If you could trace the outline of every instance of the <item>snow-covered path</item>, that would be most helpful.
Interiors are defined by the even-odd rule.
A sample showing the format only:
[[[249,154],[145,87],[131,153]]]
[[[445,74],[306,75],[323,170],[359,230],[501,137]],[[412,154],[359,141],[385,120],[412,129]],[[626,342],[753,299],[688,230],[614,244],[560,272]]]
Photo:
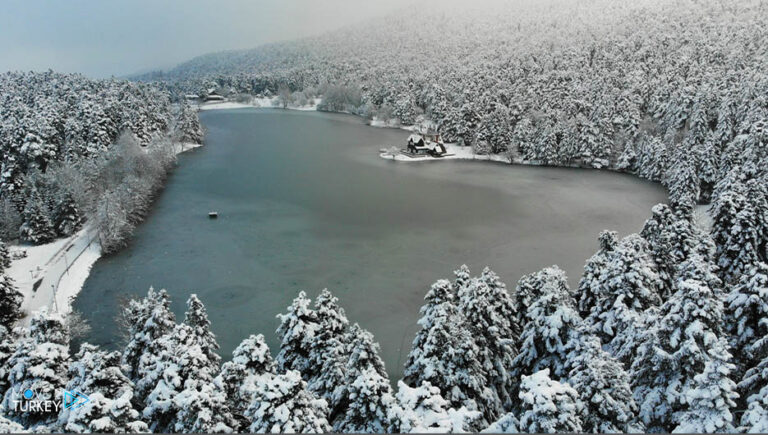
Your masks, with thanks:
[[[90,268],[101,254],[97,233],[90,225],[86,226],[71,237],[57,240],[48,244],[37,246],[12,246],[12,251],[25,250],[28,256],[14,261],[7,271],[24,297],[22,307],[27,319],[31,313],[44,307],[60,312],[67,313],[71,311],[71,300],[79,291],[86,279]]]

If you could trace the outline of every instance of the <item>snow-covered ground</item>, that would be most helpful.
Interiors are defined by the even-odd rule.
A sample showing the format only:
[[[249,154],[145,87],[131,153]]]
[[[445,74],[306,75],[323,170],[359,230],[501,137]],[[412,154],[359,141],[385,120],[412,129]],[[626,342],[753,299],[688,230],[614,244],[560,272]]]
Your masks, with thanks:
[[[464,147],[453,144],[446,144],[447,155],[443,157],[437,158],[426,155],[421,155],[417,157],[413,157],[399,153],[393,157],[387,150],[380,150],[380,157],[385,159],[392,160],[409,162],[430,161],[439,161],[449,159],[455,159],[476,160],[491,161],[509,163],[509,161],[505,156],[496,154],[488,155],[482,155],[474,154],[471,147]]]
[[[709,211],[710,205],[697,205],[694,210],[694,219],[699,226],[706,232],[711,232],[713,224],[713,218]]]
[[[80,231],[68,238],[62,238],[47,244],[38,246],[10,246],[11,253],[25,251],[26,256],[13,261],[8,271],[9,276],[14,280],[17,288],[25,298],[21,307],[25,317],[22,322],[25,326],[31,317],[30,314],[44,307],[65,314],[70,313],[72,309],[71,302],[80,291],[90,272],[91,266],[102,256],[96,229],[87,223]],[[177,154],[199,148],[203,144],[185,143],[175,144]]]
[[[69,313],[71,309],[71,300],[81,289],[91,267],[100,256],[100,249],[96,232],[90,225],[86,226],[71,237],[60,239],[48,244],[37,246],[11,246],[11,253],[26,251],[26,257],[13,261],[8,271],[9,276],[14,280],[17,287],[24,297],[22,308],[27,320],[31,313],[45,307],[63,313]]]
[[[226,101],[220,102],[212,102],[202,103],[199,107],[200,110],[233,109],[254,107],[257,108],[280,108],[281,106],[278,101],[278,97],[255,97],[246,103]],[[315,98],[308,104],[303,106],[289,105],[286,109],[294,110],[311,111],[317,110],[317,106],[321,102],[321,98]]]

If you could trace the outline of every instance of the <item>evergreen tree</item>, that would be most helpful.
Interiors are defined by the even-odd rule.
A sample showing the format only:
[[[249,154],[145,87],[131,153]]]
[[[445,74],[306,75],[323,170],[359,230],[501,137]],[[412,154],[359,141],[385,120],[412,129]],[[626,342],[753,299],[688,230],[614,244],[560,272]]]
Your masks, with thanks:
[[[454,271],[455,278],[453,288],[453,293],[456,295],[471,281],[471,276],[469,268],[464,264]]]
[[[521,433],[521,430],[519,428],[520,422],[513,412],[508,412],[510,413],[505,414],[500,418],[481,432],[483,433]]]
[[[741,424],[739,428],[740,432],[757,433],[764,433],[768,432],[768,385],[765,384],[757,393],[750,396],[747,401],[748,405],[747,411],[742,415]]]
[[[180,108],[175,128],[175,137],[177,141],[184,143],[190,143],[199,144],[203,142],[204,133],[199,121],[197,110],[184,101]]]
[[[344,388],[343,383],[346,377],[346,367],[348,356],[347,349],[349,345],[347,332],[349,324],[343,309],[337,305],[338,300],[325,288],[315,300],[314,309],[319,327],[310,347],[309,354],[311,365],[315,368],[314,375],[308,382],[308,386],[311,391],[328,402],[331,421],[340,411],[334,398],[337,397],[337,392]]]
[[[26,427],[31,428],[36,426],[54,423],[58,416],[54,410],[38,412],[30,409],[14,408],[13,401],[24,401],[23,394],[26,390],[33,390],[35,400],[58,400],[67,380],[66,368],[69,361],[69,335],[62,315],[42,310],[34,314],[29,327],[29,335],[21,338],[16,349],[8,362],[10,388],[5,392],[3,407],[7,416],[22,423]]]
[[[327,407],[325,401],[316,397],[306,389],[306,383],[301,379],[301,374],[296,371],[289,370],[285,373],[276,375],[266,374],[255,377],[251,402],[245,413],[245,417],[250,421],[249,431],[256,433],[328,433],[331,429],[327,420]]]
[[[24,433],[24,428],[23,426],[4,417],[0,415],[0,433]]]
[[[427,383],[437,388],[453,409],[465,406],[469,410],[479,410],[486,419],[493,415],[494,403],[494,395],[488,388],[483,369],[478,360],[479,351],[463,317],[458,313],[450,282],[440,279],[431,288],[425,297],[425,302],[420,311],[421,317],[418,322],[421,327],[415,338],[405,366],[404,377],[405,383],[415,388]]]
[[[731,409],[736,406],[735,400],[738,396],[735,383],[728,378],[734,368],[732,364],[716,359],[707,362],[703,372],[695,376],[693,389],[685,391],[687,408],[680,416],[680,423],[672,432],[683,433],[731,433],[735,431]]]
[[[0,273],[2,273],[11,266],[11,258],[9,249],[7,245],[0,239]]]
[[[513,294],[513,303],[516,313],[517,324],[524,325],[528,322],[527,313],[530,306],[541,296],[543,287],[547,285],[551,291],[553,286],[558,287],[560,292],[568,292],[567,278],[564,271],[558,267],[554,266],[545,268],[540,271],[524,276],[519,280],[515,291]]]
[[[217,388],[213,380],[219,368],[219,358],[215,351],[218,347],[213,334],[203,304],[192,294],[187,303],[187,310],[184,323],[176,325],[172,333],[159,339],[158,347],[161,351],[154,364],[148,368],[153,372],[146,378],[155,378],[156,382],[147,397],[143,415],[153,422],[152,429],[156,431],[231,431],[235,423],[227,405],[223,391]]]
[[[747,272],[751,266],[758,262],[765,253],[761,253],[762,240],[757,211],[751,206],[748,196],[749,188],[739,181],[733,181],[727,186],[720,186],[723,192],[717,195],[710,212],[713,217],[712,237],[717,247],[717,264],[720,268],[721,278],[727,284],[737,282],[741,274]]]
[[[319,331],[319,326],[316,313],[310,307],[310,301],[304,292],[300,292],[299,296],[294,299],[286,314],[278,314],[281,323],[276,332],[281,343],[279,352],[276,359],[278,369],[281,373],[290,370],[297,370],[305,380],[311,378],[314,374],[314,368],[310,359],[310,350],[315,337]]]
[[[54,220],[53,224],[58,236],[65,237],[72,235],[82,226],[83,218],[71,193],[66,192],[61,200],[57,204],[54,213]]]
[[[440,390],[426,382],[416,388],[412,388],[399,380],[395,404],[389,417],[390,425],[388,432],[395,433],[417,433],[440,432],[461,433],[473,431],[477,426],[477,420],[482,417],[478,411],[470,411],[463,407],[455,409],[440,395]]]
[[[7,249],[1,240],[0,243],[0,325],[11,331],[14,323],[22,316],[20,308],[23,301],[23,295],[15,288],[14,281],[6,274],[6,269],[10,264],[10,259]]]
[[[344,414],[340,416],[334,423],[334,431],[344,433],[384,433],[389,426],[389,417],[392,413],[392,408],[394,404],[394,399],[388,377],[381,375],[373,366],[367,366],[360,371],[356,370],[357,375],[347,387],[345,393],[348,399],[348,406]]]
[[[13,355],[17,346],[17,342],[21,338],[4,326],[0,325],[0,399],[10,386],[9,381],[10,370],[11,368],[9,362],[10,359]]]
[[[47,243],[53,241],[56,236],[55,229],[50,219],[49,212],[45,206],[37,190],[33,188],[27,200],[26,205],[22,214],[24,222],[20,230],[20,240],[37,245]]]
[[[761,261],[740,277],[738,284],[734,286],[727,296],[726,305],[726,324],[731,336],[731,346],[734,350],[734,354],[744,371],[753,368],[764,358],[768,355],[768,324],[766,320],[768,316],[768,266]]]
[[[334,401],[339,409],[343,410],[333,422],[334,430],[338,432],[383,432],[389,424],[387,419],[394,401],[393,395],[387,374],[383,362],[378,355],[379,345],[375,342],[371,333],[354,324],[350,329],[349,357],[346,368],[346,378],[343,383],[344,387],[336,390]]]
[[[78,408],[63,408],[59,414],[59,422],[65,431],[70,432],[140,433],[149,431],[147,425],[139,419],[139,412],[132,407],[133,385],[122,372],[120,366],[120,352],[107,353],[90,344],[82,344],[74,362],[69,367],[69,380],[65,390],[88,394],[89,400]]]
[[[518,428],[521,433],[555,433],[564,432],[577,433],[583,431],[580,417],[582,405],[577,392],[568,385],[549,379],[549,369],[545,369],[528,376],[523,375],[519,395],[522,402],[522,411],[520,415]]]
[[[516,311],[514,302],[508,294],[504,285],[493,272],[486,268],[480,278],[475,278],[463,289],[459,293],[459,311],[464,317],[471,333],[480,352],[478,358],[490,387],[498,400],[498,403],[487,403],[485,414],[494,420],[504,409],[508,409],[513,401],[511,394],[514,382],[510,376],[520,329],[516,321]]]
[[[606,230],[600,233],[599,240],[600,249],[588,261],[585,266],[583,275],[579,283],[578,292],[573,298],[578,301],[578,308],[580,315],[585,317],[590,314],[594,306],[597,305],[601,291],[601,274],[610,262],[618,242],[616,231],[610,231]]]
[[[546,368],[552,373],[555,379],[562,380],[567,379],[568,343],[573,340],[577,340],[578,330],[581,326],[582,320],[576,311],[573,300],[567,287],[563,288],[563,283],[558,280],[543,282],[538,299],[529,307],[526,316],[528,320],[521,336],[521,352],[514,360],[511,376],[516,379],[527,373],[534,373]],[[565,278],[564,274],[544,273],[545,276]]]
[[[586,321],[601,338],[613,355],[623,360],[628,358],[626,344],[631,341],[631,337],[625,333],[633,330],[642,319],[646,310],[660,303],[659,290],[662,284],[653,261],[649,256],[647,242],[638,235],[630,235],[623,239],[617,246],[613,257],[601,274],[598,286],[601,290],[600,298]]]
[[[685,150],[679,147],[679,152],[676,152],[675,165],[670,168],[666,178],[665,183],[669,191],[670,202],[675,209],[692,210],[698,202],[700,194],[700,183],[698,175],[696,171],[696,164],[690,150]]]
[[[195,340],[206,359],[210,362],[211,371],[215,372],[218,368],[221,359],[217,352],[219,347],[215,337],[210,328],[211,324],[208,318],[206,309],[202,303],[195,294],[191,294],[187,302],[187,308],[184,323],[188,325],[196,334]]]
[[[232,414],[237,423],[233,429],[240,431],[246,430],[250,423],[243,417],[250,402],[252,382],[253,378],[259,376],[270,373],[275,374],[275,366],[268,347],[265,342],[263,335],[259,334],[258,336],[252,335],[243,341],[233,352],[233,359],[223,364],[220,373],[215,379],[216,385],[224,394]]]
[[[720,376],[720,386],[729,383],[729,370],[732,370],[731,358],[722,329],[723,307],[717,291],[712,289],[701,279],[689,277],[678,282],[677,291],[660,309],[657,322],[647,333],[640,345],[632,366],[633,390],[635,399],[640,407],[639,416],[650,431],[670,431],[680,424],[682,411],[693,411],[685,392],[696,388],[695,376],[704,372],[707,363],[713,360],[717,371],[709,374],[706,382],[712,382],[710,376]],[[687,261],[694,262],[702,260],[694,257]]]
[[[173,405],[177,410],[172,428],[174,432],[181,433],[232,433],[238,422],[232,417],[225,393],[220,389],[213,382],[192,378],[185,381],[183,390],[173,398]]]
[[[123,312],[127,323],[128,342],[123,350],[122,363],[127,369],[127,375],[135,382],[137,398],[143,399],[154,386],[156,372],[151,370],[158,361],[158,357],[166,350],[161,347],[163,343],[160,339],[170,333],[175,328],[175,317],[169,308],[171,303],[165,290],[157,292],[150,288],[147,297],[141,300],[131,300]]]
[[[642,432],[642,425],[636,423],[637,406],[632,397],[629,377],[622,365],[601,348],[601,341],[583,329],[567,344],[568,352],[568,383],[577,391],[584,406],[581,415],[584,431],[590,433],[629,433]]]

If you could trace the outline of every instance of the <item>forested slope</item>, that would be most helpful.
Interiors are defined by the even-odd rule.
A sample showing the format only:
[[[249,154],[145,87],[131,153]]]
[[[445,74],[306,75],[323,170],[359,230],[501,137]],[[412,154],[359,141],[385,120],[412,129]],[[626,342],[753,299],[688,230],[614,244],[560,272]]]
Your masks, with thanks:
[[[39,313],[27,329],[0,329],[0,391],[5,391],[0,431],[37,430],[97,431],[334,431],[349,432],[413,431],[630,432],[764,432],[768,430],[768,297],[766,169],[768,103],[766,61],[768,6],[761,1],[642,1],[631,4],[594,0],[502,4],[460,14],[410,11],[312,39],[202,57],[161,76],[172,90],[202,93],[213,87],[222,93],[323,95],[323,108],[397,119],[403,123],[434,122],[448,138],[474,145],[476,152],[497,152],[533,164],[597,166],[629,171],[669,185],[672,204],[655,206],[641,231],[621,239],[609,230],[597,236],[599,250],[588,260],[577,288],[569,288],[564,272],[555,266],[524,276],[512,289],[487,268],[475,276],[461,266],[451,280],[438,280],[428,291],[402,381],[392,388],[372,335],[348,319],[336,299],[324,290],[313,302],[301,293],[280,317],[280,349],[273,359],[261,336],[248,336],[223,365],[203,304],[192,295],[183,321],[177,324],[165,292],[151,290],[145,298],[130,301],[123,312],[128,340],[122,351],[109,353],[87,345],[69,355],[69,326],[56,314]],[[88,408],[36,416],[11,407],[26,387],[51,396],[58,389],[91,388],[99,384],[101,393]],[[712,231],[700,227],[691,213],[696,202],[711,202]],[[2,324],[12,326],[13,316],[4,316]]]
[[[162,86],[115,80],[92,80],[79,75],[48,73],[7,73],[0,75],[0,232],[0,238],[40,244],[58,237],[71,235],[87,217],[93,217],[100,234],[103,249],[108,252],[120,246],[148,206],[150,197],[159,187],[175,156],[173,141],[202,142],[202,134],[195,110],[185,105],[173,109],[169,92]]]

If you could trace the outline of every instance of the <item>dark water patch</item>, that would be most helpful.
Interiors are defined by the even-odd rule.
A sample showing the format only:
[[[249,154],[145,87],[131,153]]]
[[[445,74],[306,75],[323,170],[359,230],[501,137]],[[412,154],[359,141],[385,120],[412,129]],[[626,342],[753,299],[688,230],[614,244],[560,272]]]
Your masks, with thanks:
[[[206,304],[225,359],[242,339],[253,333],[263,333],[275,350],[276,317],[302,289],[313,297],[325,286],[338,296],[350,319],[375,333],[390,373],[398,376],[417,325],[418,310],[429,285],[465,262],[477,273],[488,264],[513,288],[520,276],[556,263],[568,272],[572,286],[576,284],[585,261],[597,248],[597,234],[606,227],[624,234],[639,231],[653,204],[666,200],[664,191],[657,185],[622,174],[584,170],[514,166],[466,161],[402,163],[379,159],[377,149],[403,143],[408,132],[367,127],[357,118],[339,115],[263,110],[206,111],[201,117],[208,130],[205,147],[180,156],[180,162],[146,222],[139,227],[128,248],[115,255],[98,260],[75,304],[94,327],[88,341],[114,347],[118,335],[114,321],[120,296],[146,293],[147,287],[166,288],[173,298],[172,308],[181,319],[188,294],[196,293]],[[219,211],[219,219],[207,219],[208,211]]]

